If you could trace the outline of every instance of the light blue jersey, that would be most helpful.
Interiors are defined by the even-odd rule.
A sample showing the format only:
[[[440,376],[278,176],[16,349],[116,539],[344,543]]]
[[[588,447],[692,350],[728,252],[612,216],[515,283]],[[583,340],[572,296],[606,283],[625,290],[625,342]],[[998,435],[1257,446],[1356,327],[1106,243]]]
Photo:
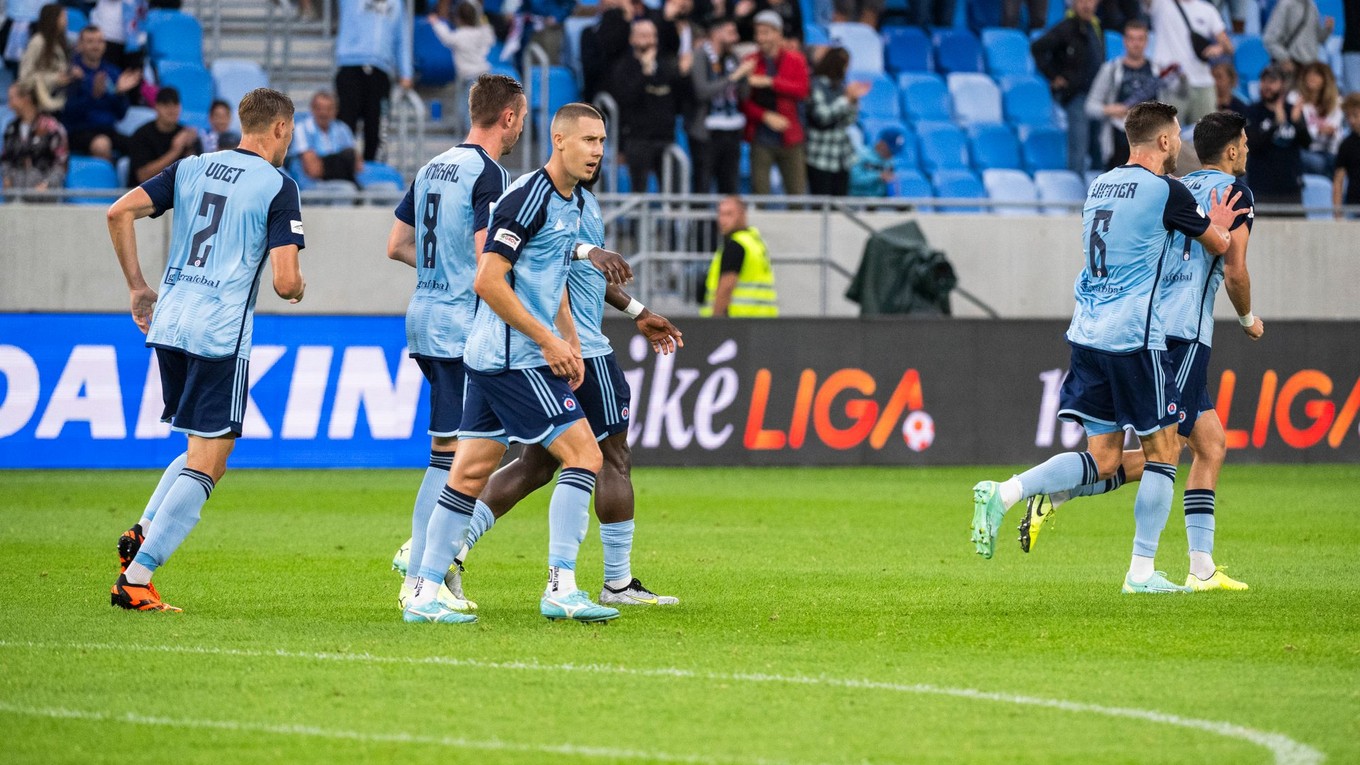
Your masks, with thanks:
[[[237,149],[181,159],[142,185],[154,204],[153,218],[175,207],[169,257],[147,339],[147,345],[178,349],[205,359],[248,358],[251,346],[253,315],[261,275],[266,266],[270,249],[288,245],[304,246],[299,194],[295,182],[260,156],[246,150]]]
[[[602,272],[587,260],[577,260],[571,264],[568,280],[568,289],[572,315],[579,338],[583,358],[587,359],[607,355],[613,351],[608,338],[602,333],[602,322],[605,305],[606,280]],[[580,242],[604,248],[604,225],[602,213],[597,199],[590,191],[582,189],[585,203],[581,219]]]
[[[1075,283],[1076,308],[1066,338],[1073,345],[1107,353],[1126,354],[1146,349],[1166,350],[1162,318],[1155,309],[1158,285],[1175,231],[1194,237],[1205,233],[1210,223],[1186,187],[1176,180],[1155,174],[1140,165],[1126,165],[1102,174],[1091,184],[1083,212],[1083,243],[1086,262]]]
[[[1172,258],[1162,279],[1163,291],[1158,302],[1158,309],[1164,318],[1165,334],[1170,338],[1212,346],[1213,314],[1216,294],[1224,279],[1223,257],[1209,255],[1201,244],[1178,233],[1172,248]],[[1212,192],[1216,190],[1220,199],[1239,191],[1241,195],[1235,207],[1240,213],[1231,226],[1232,231],[1245,224],[1249,232],[1254,218],[1253,197],[1249,189],[1232,175],[1215,170],[1201,170],[1189,174],[1181,179],[1203,209],[1208,209],[1212,203]]]
[[[545,170],[541,168],[517,179],[504,193],[495,205],[484,251],[502,256],[513,265],[506,278],[519,300],[535,319],[555,332],[555,318],[560,306],[574,249],[577,243],[584,200],[578,187],[569,198],[561,197]],[[479,302],[470,330],[464,356],[466,367],[479,372],[494,373],[509,369],[528,369],[545,366],[546,361],[538,345],[524,335],[510,327],[483,302]]]
[[[466,336],[477,303],[473,285],[476,270],[475,233],[488,228],[491,209],[509,182],[508,173],[479,146],[463,143],[430,160],[420,171],[395,213],[396,219],[415,227],[417,284],[406,314],[406,333],[410,356],[452,360],[463,356]]]

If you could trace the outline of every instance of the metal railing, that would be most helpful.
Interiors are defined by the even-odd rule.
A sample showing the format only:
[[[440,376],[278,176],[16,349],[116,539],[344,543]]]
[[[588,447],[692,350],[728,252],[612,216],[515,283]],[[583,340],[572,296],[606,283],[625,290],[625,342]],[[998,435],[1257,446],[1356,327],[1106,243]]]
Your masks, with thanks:
[[[525,128],[526,159],[530,168],[538,167],[545,163],[550,152],[550,128],[552,116],[549,110],[550,94],[550,68],[552,63],[545,49],[536,43],[530,43],[524,48],[522,79],[526,100],[531,108],[530,119]],[[536,92],[541,92],[537,104],[537,114],[533,113]]]
[[[424,155],[426,124],[428,114],[426,102],[413,90],[407,90],[398,86],[393,88],[391,97],[388,117],[384,122],[386,129],[393,136],[392,140],[383,140],[386,161],[409,179],[429,160]]]

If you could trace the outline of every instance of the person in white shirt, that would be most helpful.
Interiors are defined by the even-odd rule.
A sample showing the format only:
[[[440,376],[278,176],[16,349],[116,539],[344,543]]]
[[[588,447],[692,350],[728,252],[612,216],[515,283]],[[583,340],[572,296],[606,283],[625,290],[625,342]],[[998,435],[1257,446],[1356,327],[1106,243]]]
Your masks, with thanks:
[[[1153,59],[1154,68],[1160,75],[1173,66],[1178,67],[1181,77],[1179,87],[1173,87],[1162,94],[1164,101],[1175,106],[1184,125],[1189,126],[1203,116],[1216,110],[1216,93],[1210,65],[1214,60],[1232,55],[1234,48],[1221,15],[1216,7],[1205,0],[1145,0],[1152,28],[1158,34]],[[1202,47],[1196,46],[1195,35],[1200,38]]]
[[[455,27],[451,28],[441,15],[430,13],[428,19],[435,34],[442,44],[451,51],[455,72],[454,90],[458,106],[457,111],[459,123],[455,128],[466,131],[470,128],[469,105],[468,100],[471,87],[478,77],[490,71],[489,53],[495,42],[495,36],[491,26],[483,19],[481,10],[477,4],[468,0],[462,0],[454,10]]]

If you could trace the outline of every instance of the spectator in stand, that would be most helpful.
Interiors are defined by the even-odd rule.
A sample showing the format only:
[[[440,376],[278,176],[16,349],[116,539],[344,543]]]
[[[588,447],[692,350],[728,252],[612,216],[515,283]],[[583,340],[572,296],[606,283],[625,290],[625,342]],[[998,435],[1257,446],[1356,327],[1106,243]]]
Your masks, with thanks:
[[[695,107],[687,123],[695,193],[712,193],[715,182],[718,194],[735,195],[739,190],[741,144],[747,120],[740,109],[739,89],[755,65],[753,60],[739,61],[731,50],[738,40],[735,23],[731,18],[714,20],[708,31],[707,39],[700,44],[691,76]]]
[[[1137,19],[1146,22],[1147,19],[1143,11],[1143,0],[1099,0],[1097,12],[1097,17],[1103,29],[1109,31],[1122,32],[1127,22]]]
[[[1301,155],[1304,172],[1331,176],[1336,156],[1341,140],[1344,120],[1335,78],[1330,66],[1324,63],[1316,62],[1301,66],[1296,75],[1296,98],[1302,105],[1302,115],[1307,126],[1310,142]]]
[[[782,22],[781,33],[785,39],[796,41],[801,48],[804,33],[800,3],[795,0],[737,0],[733,6],[733,15],[737,21],[739,34],[743,42],[757,42],[758,16],[769,10],[779,16]]]
[[[105,56],[106,45],[101,29],[90,25],[81,31],[77,41],[76,56],[72,66],[73,79],[67,89],[67,100],[61,119],[69,135],[70,146],[72,154],[96,156],[111,161],[115,152],[127,153],[127,139],[117,132],[116,125],[128,111],[129,94],[138,89],[142,79],[141,70],[134,68],[120,72]]]
[[[1211,70],[1214,79],[1217,109],[1221,111],[1230,111],[1245,115],[1248,105],[1237,95],[1237,88],[1239,84],[1239,78],[1237,70],[1231,60],[1221,60],[1214,64]]]
[[[209,128],[199,130],[199,138],[203,153],[209,153],[237,148],[241,139],[240,133],[231,130],[231,106],[225,101],[219,99],[212,102],[209,113]]]
[[[2,149],[0,147],[0,172],[5,190],[49,190],[63,187],[66,174],[68,155],[67,135],[64,128],[56,118],[38,108],[33,85],[15,83],[10,86],[8,92],[8,106],[14,113],[14,119],[4,128]]]
[[[0,59],[12,78],[17,78],[19,64],[30,37],[31,27],[37,22],[42,5],[42,0],[7,0],[4,17],[0,22]]]
[[[172,87],[161,87],[158,92],[155,101],[156,118],[133,133],[129,143],[129,153],[131,164],[130,180],[132,185],[138,185],[149,180],[177,160],[202,153],[202,148],[195,130],[180,123],[182,107],[179,91]]]
[[[405,23],[404,0],[339,0],[339,19],[335,45],[335,58],[338,69],[334,80],[339,101],[339,119],[355,134],[363,122],[363,158],[368,161],[376,160],[381,140],[381,117],[392,90],[392,78],[396,76],[401,89],[408,90],[412,85],[412,29]]]
[[[1152,63],[1159,74],[1176,67],[1181,75],[1178,85],[1164,88],[1161,99],[1177,107],[1182,126],[1189,126],[1216,109],[1216,94],[1210,63],[1220,58],[1231,56],[1234,49],[1218,9],[1205,0],[1147,0],[1151,18],[1151,27],[1158,34]]]
[[[1301,153],[1310,143],[1302,102],[1288,103],[1285,80],[1287,76],[1283,68],[1277,64],[1270,64],[1260,74],[1260,100],[1247,109],[1248,160],[1247,165],[1248,181],[1257,203],[1301,204]]]
[[[1333,177],[1333,203],[1338,219],[1344,216],[1340,209],[1343,203],[1347,206],[1360,206],[1360,93],[1351,93],[1345,98],[1342,107],[1350,132],[1338,149]]]
[[[1331,17],[1322,18],[1315,0],[1278,0],[1262,33],[1262,41],[1273,61],[1281,66],[1287,75],[1292,75],[1304,65],[1321,61],[1321,44],[1327,40],[1335,25],[1335,19]]]
[[[693,0],[665,0],[659,14],[650,10],[647,15],[656,23],[658,34],[658,48],[662,57],[674,57],[687,71],[689,67],[685,62],[686,57],[692,57],[696,43],[694,26],[692,22],[693,10]]]
[[[113,66],[121,70],[132,69],[140,70],[144,60],[145,33],[144,28],[148,12],[148,0],[98,0],[90,13],[90,23],[102,30],[107,46],[105,57]]]
[[[337,107],[334,95],[326,91],[318,91],[311,99],[309,116],[296,121],[291,152],[299,158],[303,174],[316,181],[339,180],[354,182],[364,166],[363,159],[357,152],[355,136],[347,125],[337,120]]]
[[[506,38],[506,51],[515,56],[516,68],[522,68],[524,52],[531,43],[540,46],[551,61],[561,61],[564,41],[563,21],[575,10],[576,0],[519,0],[512,5],[509,1],[502,5],[502,12],[509,12],[512,16],[511,26]]]
[[[1028,13],[1026,26],[1023,31],[1027,33],[1037,29],[1041,29],[1046,25],[1049,0],[1001,0],[1002,12],[1001,27],[1020,28],[1020,14],[1022,3],[1028,8]]]
[[[660,183],[663,158],[675,135],[675,118],[679,114],[681,93],[688,85],[689,71],[680,71],[674,59],[659,55],[655,23],[648,19],[633,21],[630,42],[633,55],[620,61],[613,72],[611,91],[618,104],[621,136],[620,148],[626,159],[632,191],[641,193],[647,191],[648,177],[654,174]]]
[[[37,23],[32,27],[30,37],[19,66],[18,82],[31,86],[35,95],[38,108],[44,112],[54,114],[62,111],[66,99],[65,90],[72,78],[70,68],[71,53],[67,37],[67,14],[62,6],[55,4],[42,6]]]
[[[809,193],[816,195],[847,196],[850,185],[850,169],[855,160],[855,150],[847,130],[857,122],[859,99],[870,90],[870,82],[845,82],[850,56],[843,47],[831,47],[824,52],[812,71],[811,96],[807,110],[807,172]]]
[[[489,72],[491,67],[488,56],[495,41],[495,35],[490,25],[484,22],[479,6],[469,0],[463,0],[454,9],[455,28],[451,28],[439,14],[431,13],[428,18],[434,32],[442,44],[451,51],[456,78],[454,84],[458,122],[456,130],[466,132],[471,128],[469,112],[469,96],[472,85],[480,75]]]
[[[1345,30],[1342,43],[1343,89],[1346,94],[1360,92],[1360,0],[1344,0],[1343,15]]]
[[[855,163],[850,173],[849,191],[852,196],[863,197],[887,197],[891,186],[896,180],[896,158],[905,146],[907,136],[902,129],[897,127],[889,127],[882,130],[872,146],[866,145],[860,149]]]
[[[885,4],[885,0],[834,0],[833,20],[840,22],[858,22],[877,28],[880,16]],[[1046,2],[1046,0],[1034,0],[1038,2]]]
[[[787,44],[783,33],[784,19],[775,11],[765,10],[755,16],[756,36],[759,49],[747,59],[754,61],[753,72],[747,76],[749,92],[741,105],[747,119],[746,138],[751,145],[750,156],[752,192],[759,195],[769,194],[771,189],[770,168],[778,164],[786,194],[801,195],[807,192],[806,177],[805,136],[801,119],[802,105],[810,94],[810,79],[806,60],[794,45]]]
[[[1132,19],[1125,24],[1123,33],[1124,55],[1102,65],[1095,78],[1085,102],[1086,117],[1101,123],[1100,142],[1105,169],[1111,169],[1127,163],[1130,149],[1124,129],[1124,119],[1130,108],[1139,103],[1157,99],[1160,81],[1146,56],[1148,37],[1148,25],[1140,19]]]
[[[609,81],[614,70],[620,62],[632,54],[628,43],[632,22],[638,16],[631,0],[600,0],[598,23],[583,30],[579,46],[582,71],[582,101],[592,103],[598,93],[610,91]]]
[[[1032,43],[1031,51],[1038,69],[1049,81],[1055,101],[1062,106],[1067,117],[1068,129],[1067,143],[1069,168],[1080,174],[1087,169],[1091,144],[1092,124],[1086,113],[1086,103],[1090,88],[1105,59],[1103,35],[1094,16],[1097,0],[1072,0],[1070,10],[1065,18]]]

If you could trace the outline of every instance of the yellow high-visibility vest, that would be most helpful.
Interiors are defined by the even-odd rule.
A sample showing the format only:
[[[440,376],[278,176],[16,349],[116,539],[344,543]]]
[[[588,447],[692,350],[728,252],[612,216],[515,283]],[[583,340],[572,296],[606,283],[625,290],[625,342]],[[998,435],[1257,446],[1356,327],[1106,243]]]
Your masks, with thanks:
[[[733,233],[731,238],[743,247],[745,254],[736,285],[732,292],[727,315],[734,318],[761,318],[776,317],[778,313],[777,298],[771,266],[766,248],[757,230],[749,227]],[[721,274],[722,248],[715,253],[708,273],[706,285],[706,301],[700,312],[702,316],[713,316],[713,304]]]

